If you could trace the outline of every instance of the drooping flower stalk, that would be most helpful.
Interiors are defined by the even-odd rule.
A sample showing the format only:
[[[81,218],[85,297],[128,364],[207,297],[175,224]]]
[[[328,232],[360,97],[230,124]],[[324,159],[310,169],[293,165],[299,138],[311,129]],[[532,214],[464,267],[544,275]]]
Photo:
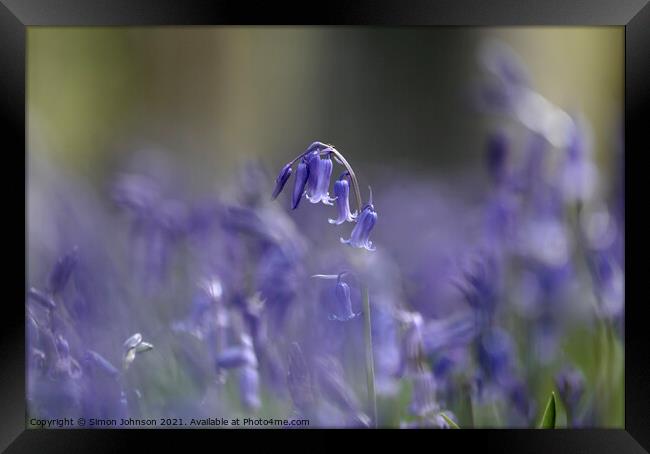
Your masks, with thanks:
[[[356,224],[349,240],[342,240],[342,242],[356,248],[364,248],[371,251],[375,249],[368,237],[376,221],[377,215],[372,204],[372,192],[369,204],[363,205],[359,183],[353,169],[346,159],[334,146],[317,141],[312,143],[305,151],[284,166],[278,178],[276,186],[283,186],[286,181],[288,170],[296,161],[300,160],[296,176],[292,200],[292,208],[295,209],[307,189],[308,197],[312,203],[322,201],[331,202],[326,192],[325,184],[329,185],[329,179],[331,175],[331,166],[322,171],[323,179],[313,175],[311,170],[317,168],[309,163],[314,159],[320,159],[320,155],[324,155],[328,160],[331,155],[339,163],[345,167],[347,175],[353,188],[357,205],[357,211]],[[364,322],[364,335],[367,387],[370,410],[373,424],[377,428],[377,409],[375,387],[374,360],[373,354],[369,291],[367,283],[362,283],[362,298]],[[316,197],[314,197],[313,191],[315,183],[319,183]],[[313,185],[307,184],[310,179]],[[308,193],[311,187],[313,193]]]

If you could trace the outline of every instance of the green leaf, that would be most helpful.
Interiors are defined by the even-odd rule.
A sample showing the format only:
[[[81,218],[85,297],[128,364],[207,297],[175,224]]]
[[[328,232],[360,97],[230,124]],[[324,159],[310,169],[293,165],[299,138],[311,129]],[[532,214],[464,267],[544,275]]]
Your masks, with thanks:
[[[440,416],[449,424],[450,428],[455,429],[460,429],[460,427],[450,418],[443,412],[444,413],[440,413]]]
[[[551,429],[555,428],[556,422],[556,399],[555,394],[556,393],[552,392],[545,409],[542,419],[540,423],[539,428],[544,429]]]

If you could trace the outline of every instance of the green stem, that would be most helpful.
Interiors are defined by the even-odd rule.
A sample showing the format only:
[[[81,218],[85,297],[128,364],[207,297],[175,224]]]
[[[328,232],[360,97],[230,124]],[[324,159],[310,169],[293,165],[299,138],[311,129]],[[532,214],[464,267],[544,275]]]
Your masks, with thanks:
[[[374,361],[372,340],[370,307],[369,294],[369,289],[367,283],[362,284],[363,313],[364,319],[364,334],[366,365],[367,389],[371,417],[374,427],[378,428],[377,405],[375,386]],[[353,187],[358,209],[358,213],[361,213],[363,206],[358,180],[351,166],[342,154],[332,146],[330,144],[328,148],[339,160],[349,173],[351,182]]]
[[[375,389],[374,361],[372,340],[369,292],[368,286],[365,283],[362,288],[363,309],[364,321],[364,334],[366,361],[367,388],[370,411],[374,427],[378,428],[377,411],[377,405]]]

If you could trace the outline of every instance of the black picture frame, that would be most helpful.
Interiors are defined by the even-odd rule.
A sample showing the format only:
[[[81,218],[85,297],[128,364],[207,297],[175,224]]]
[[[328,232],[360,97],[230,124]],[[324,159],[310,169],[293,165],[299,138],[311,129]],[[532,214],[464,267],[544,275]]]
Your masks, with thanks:
[[[274,24],[435,26],[440,25],[498,26],[508,25],[623,26],[625,30],[625,146],[633,164],[625,167],[627,217],[643,212],[641,190],[643,166],[635,164],[650,150],[647,115],[650,105],[650,11],[647,0],[550,0],[543,2],[531,0],[488,0],[335,1],[294,4],[289,2],[133,0],[0,0],[0,83],[4,157],[9,159],[2,180],[4,200],[11,203],[4,215],[5,244],[11,246],[11,255],[4,254],[5,269],[13,273],[4,280],[7,291],[3,299],[0,360],[0,447],[8,452],[130,451],[134,442],[151,450],[155,444],[167,443],[170,435],[192,440],[207,437],[222,444],[224,434],[242,435],[242,431],[201,431],[77,430],[54,431],[25,429],[25,370],[24,303],[27,286],[25,266],[20,272],[18,264],[25,264],[25,199],[19,188],[27,189],[25,122],[26,26],[74,26]],[[625,429],[553,430],[391,431],[354,431],[378,440],[387,434],[420,438],[421,448],[435,450],[442,439],[458,450],[478,441],[483,450],[502,452],[546,452],[641,453],[650,447],[650,343],[643,308],[647,303],[642,291],[645,267],[640,244],[644,222],[626,220],[626,283],[627,297],[625,329]],[[331,434],[318,431],[256,431],[256,436],[308,434],[326,443]],[[174,445],[184,450],[186,440]],[[287,441],[278,441],[277,448],[286,446]]]

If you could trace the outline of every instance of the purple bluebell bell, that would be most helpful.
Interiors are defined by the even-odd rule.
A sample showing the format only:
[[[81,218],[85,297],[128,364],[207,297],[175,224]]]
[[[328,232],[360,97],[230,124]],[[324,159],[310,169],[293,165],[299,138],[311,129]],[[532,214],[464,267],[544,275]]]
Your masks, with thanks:
[[[352,303],[351,299],[350,288],[348,284],[342,280],[343,274],[340,274],[337,280],[335,290],[335,294],[338,307],[338,314],[334,314],[330,316],[330,320],[347,321],[359,316],[359,313],[354,313],[352,309]]]
[[[377,219],[377,214],[372,203],[372,195],[370,201],[370,202],[364,206],[360,214],[357,216],[356,223],[352,231],[350,239],[346,240],[342,238],[340,240],[343,244],[347,244],[356,248],[364,248],[370,251],[374,251],[375,249],[372,242],[369,238],[370,234],[376,223]]]
[[[334,192],[338,213],[337,219],[330,219],[327,221],[331,224],[335,224],[339,225],[345,222],[352,222],[356,219],[356,214],[351,213],[349,202],[350,185],[348,181],[349,176],[349,172],[345,171],[334,184]]]
[[[306,196],[309,201],[314,204],[321,202],[326,205],[333,205],[333,199],[329,195],[329,186],[333,168],[333,164],[329,154],[325,154],[322,158],[318,152],[309,155],[308,165],[309,167],[309,176],[306,189]]]
[[[277,197],[283,189],[286,184],[292,173],[292,163],[289,163],[284,166],[279,174],[276,179],[276,184],[274,190],[272,194],[272,199],[276,199]]]
[[[51,294],[55,295],[61,292],[65,287],[77,263],[78,248],[75,246],[72,250],[61,257],[54,266],[48,280],[48,289]]]
[[[314,157],[317,157],[318,153],[317,152],[313,152],[301,158],[301,159],[297,167],[292,197],[292,209],[296,210],[305,192],[306,186],[310,178],[310,171],[309,160]]]

